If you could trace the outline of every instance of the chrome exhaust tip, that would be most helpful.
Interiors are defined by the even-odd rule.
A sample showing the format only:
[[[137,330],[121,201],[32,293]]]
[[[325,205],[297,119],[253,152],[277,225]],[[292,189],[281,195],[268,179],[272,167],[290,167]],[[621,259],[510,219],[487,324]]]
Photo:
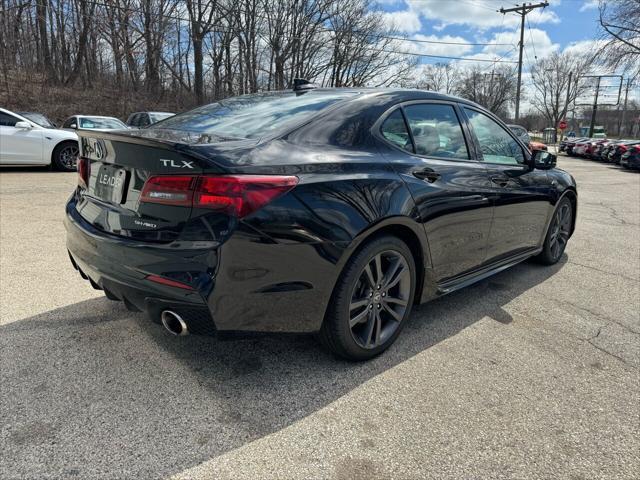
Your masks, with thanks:
[[[182,318],[181,316],[174,312],[169,310],[164,310],[161,314],[161,322],[164,327],[170,334],[178,336],[183,336],[189,334],[186,322]]]

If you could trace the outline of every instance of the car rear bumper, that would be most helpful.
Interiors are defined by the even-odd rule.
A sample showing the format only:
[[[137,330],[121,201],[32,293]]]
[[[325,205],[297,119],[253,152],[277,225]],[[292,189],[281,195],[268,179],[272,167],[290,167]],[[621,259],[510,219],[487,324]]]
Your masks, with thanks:
[[[158,322],[161,312],[168,309],[175,311],[184,319],[191,333],[211,334],[217,331],[312,332],[319,330],[339,271],[340,260],[345,249],[334,244],[283,244],[263,242],[234,235],[222,245],[199,245],[195,242],[163,244],[153,244],[105,234],[83,219],[75,209],[75,201],[73,197],[66,206],[65,226],[67,231],[67,247],[72,264],[95,288],[103,289],[108,297],[122,300],[129,309],[147,312],[154,321]],[[193,286],[192,290],[156,283],[148,279],[149,274],[179,280]]]

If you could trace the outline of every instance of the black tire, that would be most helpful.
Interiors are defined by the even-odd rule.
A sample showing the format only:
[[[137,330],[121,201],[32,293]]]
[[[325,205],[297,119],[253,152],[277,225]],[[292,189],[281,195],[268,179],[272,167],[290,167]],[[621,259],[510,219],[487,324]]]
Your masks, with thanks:
[[[537,261],[545,265],[552,265],[558,262],[562,256],[566,247],[571,231],[574,213],[573,204],[566,196],[560,200],[556,207],[546,235],[543,247],[543,251],[536,257]]]
[[[412,253],[405,243],[396,237],[385,235],[374,238],[366,243],[349,259],[334,289],[319,336],[323,344],[336,355],[345,359],[355,361],[367,360],[381,353],[391,345],[400,333],[411,311],[415,292],[416,278],[415,263]],[[354,323],[359,317],[363,319]]]
[[[76,166],[78,151],[78,143],[74,141],[64,141],[56,146],[52,154],[52,164],[55,169],[59,171],[68,172],[76,171]],[[74,151],[76,156],[72,159]]]

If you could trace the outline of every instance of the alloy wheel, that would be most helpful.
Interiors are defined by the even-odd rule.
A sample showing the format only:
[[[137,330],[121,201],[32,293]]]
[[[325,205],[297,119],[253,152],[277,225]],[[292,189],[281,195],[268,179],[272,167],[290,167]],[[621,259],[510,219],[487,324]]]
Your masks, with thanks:
[[[551,229],[550,244],[550,250],[554,259],[558,259],[563,253],[570,235],[571,223],[571,206],[567,203],[565,201],[555,213]]]
[[[60,151],[59,156],[59,160],[61,165],[67,169],[72,170],[76,168],[77,159],[79,152],[79,148],[74,145],[67,145]]]
[[[385,343],[394,333],[400,325],[410,300],[411,286],[411,275],[406,258],[400,252],[389,250],[377,254],[371,258],[361,272],[352,293],[349,309],[349,325],[352,337],[359,346],[366,349],[373,349]]]

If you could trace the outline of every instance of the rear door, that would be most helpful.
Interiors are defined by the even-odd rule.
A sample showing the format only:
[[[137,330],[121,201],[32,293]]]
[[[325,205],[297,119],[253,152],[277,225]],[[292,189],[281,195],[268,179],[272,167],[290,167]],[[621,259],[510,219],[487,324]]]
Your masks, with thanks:
[[[546,170],[532,169],[524,161],[530,154],[515,138],[511,131],[483,112],[474,108],[465,106],[463,110],[476,139],[478,151],[485,165],[491,181],[491,197],[495,208],[489,241],[487,246],[486,263],[492,263],[501,259],[540,246],[550,212],[553,193],[552,180],[548,175]]]
[[[406,103],[385,115],[379,122],[379,133],[391,148],[384,150],[385,155],[401,175],[411,192],[417,208],[416,215],[424,225],[427,233],[433,268],[437,281],[446,281],[476,268],[484,261],[492,214],[492,206],[489,199],[490,187],[485,165],[475,160],[474,146],[469,142],[469,133],[461,123],[459,109],[455,103],[422,101]]]

